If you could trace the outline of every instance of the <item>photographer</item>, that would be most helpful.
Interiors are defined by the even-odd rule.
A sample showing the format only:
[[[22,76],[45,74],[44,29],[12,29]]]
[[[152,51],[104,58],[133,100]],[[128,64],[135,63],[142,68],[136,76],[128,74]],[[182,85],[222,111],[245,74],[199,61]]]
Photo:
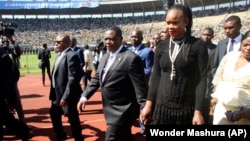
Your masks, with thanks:
[[[1,46],[5,52],[5,53],[9,55],[13,63],[12,64],[12,69],[14,78],[16,85],[15,84],[16,103],[14,108],[13,111],[18,116],[18,120],[24,124],[26,124],[24,120],[24,114],[21,101],[20,95],[18,87],[18,81],[20,76],[20,72],[19,71],[20,65],[19,60],[22,53],[20,46],[16,42],[13,37],[14,35],[14,31],[13,27],[18,27],[14,24],[5,24],[1,23],[0,33],[2,44],[1,42]],[[7,125],[7,130],[5,131],[8,131],[8,127]]]
[[[20,94],[18,88],[18,81],[20,76],[19,67],[19,59],[21,55],[21,50],[20,46],[16,43],[13,37],[13,35],[10,35],[6,36],[8,41],[6,42],[10,42],[9,46],[4,46],[4,48],[9,55],[13,63],[13,69],[15,77],[16,83],[16,95],[17,103],[15,109],[15,111],[17,115],[19,120],[24,122],[24,114],[21,101]]]
[[[22,139],[22,141],[28,141],[29,135],[29,130],[27,125],[19,120],[15,119],[14,115],[9,111],[13,111],[16,107],[17,101],[16,93],[17,93],[16,71],[17,70],[13,69],[14,63],[13,63],[11,58],[4,48],[0,48],[0,66],[5,66],[0,68],[0,87],[1,91],[0,100],[0,113],[1,111],[0,120],[0,140],[2,140],[3,136],[3,127],[4,125],[13,131],[17,136],[18,137]]]
[[[20,44],[17,44],[13,38],[13,35],[9,35],[8,37],[7,35],[8,40],[12,43],[9,45],[13,47],[9,47],[10,50],[11,48],[12,60],[16,65],[19,69],[20,67],[20,60],[19,62],[20,58],[20,57],[22,53],[21,49],[19,45]]]

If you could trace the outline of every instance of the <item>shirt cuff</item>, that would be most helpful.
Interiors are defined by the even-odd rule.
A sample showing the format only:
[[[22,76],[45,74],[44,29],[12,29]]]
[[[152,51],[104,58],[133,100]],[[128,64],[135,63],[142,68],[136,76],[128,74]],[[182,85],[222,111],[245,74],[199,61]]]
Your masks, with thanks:
[[[86,102],[87,100],[87,98],[83,96],[80,98],[80,101]]]

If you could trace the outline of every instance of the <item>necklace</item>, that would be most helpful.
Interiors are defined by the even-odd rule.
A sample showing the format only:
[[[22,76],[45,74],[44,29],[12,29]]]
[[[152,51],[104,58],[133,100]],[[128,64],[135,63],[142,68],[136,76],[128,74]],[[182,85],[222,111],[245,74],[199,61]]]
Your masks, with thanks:
[[[184,43],[186,39],[185,37],[183,40],[176,42],[172,40],[174,39],[170,38],[169,47],[169,55],[171,63],[171,71],[170,78],[171,80],[175,79],[176,75],[176,71],[174,62],[175,62],[177,56],[183,47]],[[173,51],[173,53],[171,52],[172,44],[173,42],[175,45]],[[181,46],[180,44],[181,42]]]

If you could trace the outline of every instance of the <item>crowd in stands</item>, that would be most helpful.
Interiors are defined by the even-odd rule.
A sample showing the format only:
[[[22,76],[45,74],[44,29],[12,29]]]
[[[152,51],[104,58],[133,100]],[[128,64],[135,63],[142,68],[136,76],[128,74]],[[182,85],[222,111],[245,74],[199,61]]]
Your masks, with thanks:
[[[79,44],[95,44],[101,41],[104,31],[108,28],[117,25],[122,29],[125,41],[130,41],[130,32],[134,29],[138,27],[144,31],[144,38],[145,42],[150,40],[152,36],[160,32],[162,28],[165,24],[165,14],[160,15],[152,15],[137,17],[119,17],[107,18],[109,17],[101,18],[83,18],[61,19],[2,19],[2,22],[7,23],[16,23],[19,27],[15,30],[15,34],[16,40],[21,44],[27,44],[29,48],[36,48],[41,47],[44,42],[48,43],[48,46],[54,46],[54,39],[57,34],[61,32],[65,32],[70,35],[73,35],[78,38]],[[226,14],[230,14],[238,12],[248,12],[248,6],[238,6],[233,8],[227,8],[211,9],[203,11],[197,11],[193,12],[194,19],[195,18],[221,15]],[[215,30],[215,35],[214,40],[218,41],[225,36],[223,36],[222,23],[224,18],[222,19],[216,19],[221,21],[221,24],[213,25],[208,25],[211,23],[209,22],[197,25],[194,26],[193,35],[196,36],[200,36],[200,31],[206,27],[211,27]],[[243,25],[242,32],[243,32],[250,28],[250,19],[246,16],[245,17],[241,17]]]

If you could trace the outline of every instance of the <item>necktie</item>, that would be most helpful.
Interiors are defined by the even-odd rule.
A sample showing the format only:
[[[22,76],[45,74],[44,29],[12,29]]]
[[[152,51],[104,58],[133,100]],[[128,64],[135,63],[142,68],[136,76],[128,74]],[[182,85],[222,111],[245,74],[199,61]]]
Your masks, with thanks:
[[[112,64],[113,62],[114,57],[111,55],[110,55],[105,66],[104,71],[103,69],[102,81],[103,81],[106,75],[108,70]]]
[[[233,51],[233,47],[234,41],[232,38],[229,49],[229,52]]]

